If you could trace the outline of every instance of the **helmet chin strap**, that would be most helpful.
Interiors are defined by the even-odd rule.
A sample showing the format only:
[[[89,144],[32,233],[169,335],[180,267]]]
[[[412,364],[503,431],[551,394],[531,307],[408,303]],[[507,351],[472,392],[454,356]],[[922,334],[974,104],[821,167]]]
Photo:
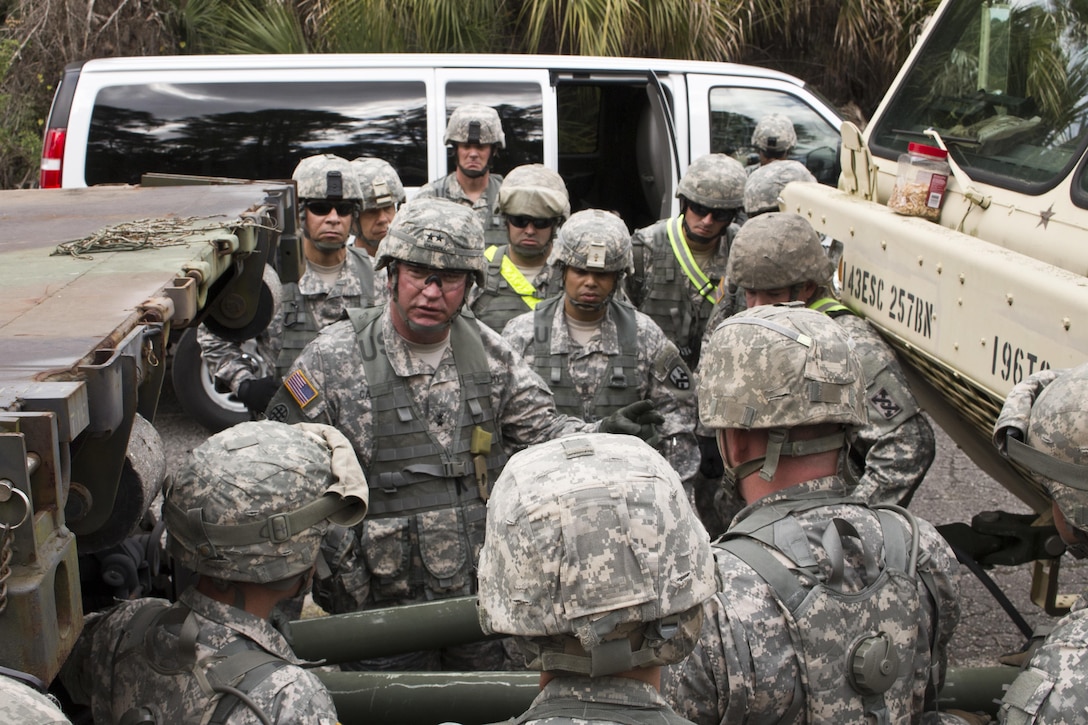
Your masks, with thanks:
[[[844,430],[819,438],[789,442],[789,429],[775,428],[768,431],[767,452],[765,456],[755,458],[733,467],[726,467],[725,480],[735,487],[737,483],[758,470],[761,480],[772,481],[781,457],[798,457],[840,449],[847,444],[846,434]]]
[[[684,233],[689,241],[693,241],[699,244],[707,245],[712,243],[722,235],[720,234],[713,237],[706,237],[693,233],[685,219],[682,223]]]
[[[324,242],[319,242],[311,240],[311,241],[317,249],[323,252],[335,252],[345,248],[346,246],[346,241],[341,243],[332,244]]]

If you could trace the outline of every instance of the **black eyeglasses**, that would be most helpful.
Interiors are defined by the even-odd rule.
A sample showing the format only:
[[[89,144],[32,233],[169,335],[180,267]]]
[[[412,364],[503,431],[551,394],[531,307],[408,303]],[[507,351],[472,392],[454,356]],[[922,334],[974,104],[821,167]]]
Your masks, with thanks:
[[[554,225],[556,220],[553,218],[537,218],[526,216],[516,215],[514,216],[507,216],[506,219],[512,226],[519,228],[524,228],[531,224],[538,229],[546,229],[550,228]]]
[[[306,209],[318,216],[328,216],[334,208],[338,215],[342,217],[350,216],[356,211],[357,207],[356,202],[344,201],[340,202],[320,201],[308,201],[304,204]]]
[[[717,222],[725,222],[732,221],[735,213],[733,209],[715,209],[690,201],[686,204],[690,210],[697,216],[701,218],[711,214],[713,220]]]
[[[421,290],[433,282],[437,283],[440,289],[455,291],[462,288],[466,284],[469,274],[463,270],[444,270],[408,262],[400,261],[397,266],[400,271],[400,278],[406,281],[415,289]]]

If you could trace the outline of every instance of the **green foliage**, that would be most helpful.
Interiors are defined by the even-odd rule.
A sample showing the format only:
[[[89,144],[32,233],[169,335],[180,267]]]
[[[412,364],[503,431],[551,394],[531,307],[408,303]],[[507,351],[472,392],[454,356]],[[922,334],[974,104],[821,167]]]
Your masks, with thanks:
[[[299,17],[290,5],[279,0],[189,0],[180,4],[178,15],[179,28],[185,39],[185,45],[190,52],[235,54],[258,53],[284,54],[309,52],[309,48]]]

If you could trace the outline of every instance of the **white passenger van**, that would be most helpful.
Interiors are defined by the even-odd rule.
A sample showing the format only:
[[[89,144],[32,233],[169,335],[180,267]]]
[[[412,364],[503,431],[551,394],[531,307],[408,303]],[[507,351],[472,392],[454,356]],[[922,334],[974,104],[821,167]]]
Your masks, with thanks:
[[[499,174],[523,163],[539,162],[558,170],[567,183],[575,209],[595,207],[617,210],[634,229],[675,212],[674,186],[690,160],[708,152],[725,152],[749,163],[751,130],[762,115],[781,112],[793,119],[799,141],[793,156],[806,163],[820,180],[833,185],[838,178],[839,115],[796,77],[751,66],[675,60],[532,55],[314,54],[102,58],[68,66],[59,85],[46,129],[40,181],[43,188],[138,182],[148,172],[265,179],[287,178],[301,157],[327,151],[348,158],[377,155],[397,167],[410,196],[422,184],[448,173],[448,155],[441,138],[451,109],[469,100],[495,106],[502,118],[508,144],[494,165]]]

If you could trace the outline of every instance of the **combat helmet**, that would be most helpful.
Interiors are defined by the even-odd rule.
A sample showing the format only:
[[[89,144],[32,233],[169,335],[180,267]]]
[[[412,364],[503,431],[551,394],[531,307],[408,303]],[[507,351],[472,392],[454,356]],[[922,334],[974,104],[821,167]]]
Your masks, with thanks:
[[[498,113],[493,107],[477,103],[467,103],[459,106],[452,113],[446,128],[443,140],[444,144],[461,143],[474,143],[488,145],[497,145],[501,148],[505,148],[505,136]]]
[[[392,165],[381,159],[370,157],[361,157],[350,161],[361,190],[361,210],[367,211],[399,205],[405,202],[406,196],[402,182]]]
[[[595,271],[627,273],[633,270],[632,250],[629,231],[621,218],[612,213],[597,209],[587,209],[573,214],[560,230],[550,261],[554,264]]]
[[[765,154],[780,157],[785,156],[797,143],[796,131],[792,122],[787,116],[779,113],[772,113],[760,119],[755,128],[750,143]]]
[[[732,471],[738,480],[760,468],[761,476],[770,481],[780,456],[800,455],[842,448],[846,443],[844,432],[818,439],[790,443],[789,430],[796,427],[832,423],[848,426],[861,426],[867,424],[865,382],[858,359],[843,328],[830,317],[797,304],[765,305],[747,310],[725,320],[715,329],[703,351],[698,389],[699,417],[702,424],[714,429],[766,429],[772,432],[766,457],[743,464]]]
[[[266,420],[240,423],[213,436],[194,449],[170,481],[164,493],[163,513],[168,534],[168,549],[177,562],[195,572],[228,581],[264,583],[276,582],[310,570],[329,522],[350,527],[363,519],[369,499],[368,485],[349,441],[335,427],[306,423],[291,425]]]
[[[443,198],[427,197],[412,200],[401,207],[391,223],[386,237],[380,245],[374,268],[379,270],[398,260],[440,269],[468,271],[472,273],[476,283],[482,285],[486,277],[487,262],[484,256],[484,232],[478,216],[470,207]]]
[[[291,177],[296,182],[299,200],[361,200],[362,194],[353,167],[349,161],[333,154],[322,154],[304,158],[297,165]]]
[[[569,197],[564,181],[558,173],[540,164],[529,164],[516,167],[505,176],[499,190],[498,203],[498,211],[505,215],[534,217],[539,219],[552,218],[567,219],[571,212]]]
[[[1047,489],[1069,524],[1084,533],[1088,533],[1088,363],[1063,371],[1046,370],[1028,377],[1011,390],[995,425],[994,443],[1011,460],[1027,468],[1038,483]],[[1070,546],[1071,553],[1081,559],[1088,555],[1088,546]]]
[[[514,454],[498,479],[489,502],[484,545],[480,556],[478,612],[483,632],[517,635],[532,668],[602,676],[638,667],[679,662],[693,649],[702,621],[702,603],[716,591],[715,569],[708,537],[686,497],[677,473],[655,449],[633,436],[595,433],[556,439]]]
[[[784,160],[764,165],[753,171],[748,177],[744,192],[744,208],[749,218],[771,211],[779,210],[778,200],[780,193],[789,182],[794,181],[817,183],[816,179],[802,163],[794,160]]]
[[[740,228],[733,241],[726,266],[726,277],[732,285],[749,290],[770,290],[787,288],[806,282],[826,285],[835,271],[835,264],[828,256],[817,233],[808,221],[800,215],[789,212],[770,212],[750,219]],[[776,166],[785,162],[776,162],[767,166]]]
[[[678,184],[676,196],[712,209],[740,209],[743,205],[745,184],[748,178],[743,166],[735,159],[725,154],[712,153],[701,156],[692,162]]]

